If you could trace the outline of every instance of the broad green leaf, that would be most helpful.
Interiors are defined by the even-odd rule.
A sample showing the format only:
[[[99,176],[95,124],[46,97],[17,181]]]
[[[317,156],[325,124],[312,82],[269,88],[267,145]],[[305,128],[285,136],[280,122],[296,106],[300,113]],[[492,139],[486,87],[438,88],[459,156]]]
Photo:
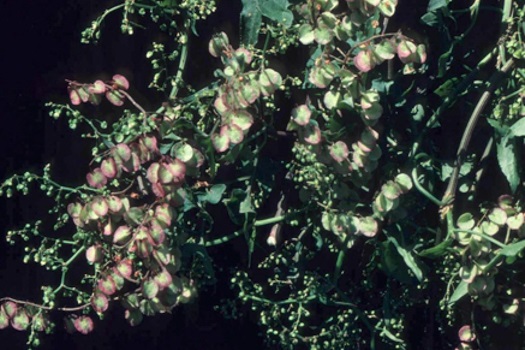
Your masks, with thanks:
[[[523,117],[512,125],[510,128],[510,134],[513,136],[525,136],[525,117]]]
[[[462,280],[455,289],[451,297],[449,298],[448,303],[449,308],[453,306],[457,302],[461,299],[468,294],[468,283]]]
[[[428,12],[443,8],[446,8],[448,5],[449,0],[430,0],[428,4],[427,9]]]
[[[245,199],[240,203],[239,212],[239,213],[243,214],[250,213],[255,213],[255,212],[250,195],[246,195]]]
[[[423,279],[423,272],[420,267],[418,262],[411,252],[404,247],[399,244],[399,242],[393,237],[391,235],[388,239],[394,246],[399,254],[403,259],[408,268],[412,271],[417,279],[421,282]]]
[[[282,24],[286,28],[290,28],[293,22],[293,14],[288,8],[290,5],[288,0],[251,0],[255,2],[259,1],[262,15],[276,22]]]
[[[507,180],[509,184],[512,193],[515,192],[519,184],[520,179],[519,176],[519,172],[518,161],[516,153],[516,142],[514,138],[508,135],[499,140],[497,144],[497,157],[500,168]]]
[[[215,204],[219,203],[225,190],[226,190],[226,185],[224,184],[217,184],[206,190],[205,194],[201,194],[197,196],[198,201],[202,203],[203,202],[207,202],[211,204]]]
[[[262,14],[260,8],[260,0],[242,0],[243,8],[241,12],[241,26],[242,40],[243,44],[248,45],[255,45],[257,44],[261,26],[262,24]]]
[[[525,240],[516,243],[510,244],[503,248],[498,254],[503,255],[509,257],[514,257],[518,255],[525,247]]]

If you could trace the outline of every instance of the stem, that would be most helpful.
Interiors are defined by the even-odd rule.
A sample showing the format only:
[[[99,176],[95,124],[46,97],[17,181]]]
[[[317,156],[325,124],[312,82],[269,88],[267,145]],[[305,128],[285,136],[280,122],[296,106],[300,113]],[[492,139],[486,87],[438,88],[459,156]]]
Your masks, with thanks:
[[[481,114],[486,106],[491,96],[504,74],[506,74],[514,65],[514,59],[510,59],[501,69],[496,71],[491,77],[486,88],[476,106],[470,117],[459,145],[456,155],[456,162],[446,190],[441,201],[451,208],[453,204],[450,202],[454,199],[459,176],[459,172],[464,160],[466,152],[472,136],[475,127]]]
[[[186,31],[184,35],[186,36],[186,42],[182,46],[180,58],[178,68],[169,97],[170,100],[174,100],[177,96],[180,84],[182,80],[182,76],[185,69],[187,59],[188,55],[188,45],[189,35],[190,21],[186,19],[185,26]]]
[[[495,239],[481,232],[479,232],[471,230],[457,229],[453,229],[453,232],[464,232],[472,234],[480,237],[496,245],[501,248],[505,248],[507,246],[506,245]]]
[[[417,169],[417,165],[415,165],[413,169],[411,174],[414,185],[419,192],[436,205],[441,206],[443,205],[443,202],[442,202],[434,196],[421,185],[418,180]]]

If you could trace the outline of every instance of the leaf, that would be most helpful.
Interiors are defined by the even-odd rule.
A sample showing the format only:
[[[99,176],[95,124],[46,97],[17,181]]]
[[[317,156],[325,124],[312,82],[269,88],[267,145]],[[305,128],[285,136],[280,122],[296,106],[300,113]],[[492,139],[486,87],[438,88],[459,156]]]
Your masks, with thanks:
[[[428,12],[438,10],[436,9],[446,8],[448,5],[448,0],[430,0],[428,4],[427,9]]]
[[[498,254],[503,255],[509,257],[514,257],[518,255],[525,247],[525,240],[523,241],[522,241],[505,246]]]
[[[241,22],[242,42],[246,45],[257,45],[258,37],[262,23],[262,16],[281,24],[288,29],[293,24],[293,13],[287,9],[290,3],[286,0],[242,0],[243,8],[241,14]]]
[[[211,204],[215,204],[219,203],[225,190],[226,190],[226,185],[224,184],[217,184],[215,185],[214,185],[210,188],[206,190],[205,194],[198,195],[197,198],[200,203],[205,202],[207,202]]]
[[[519,137],[525,136],[525,117],[523,117],[512,125],[510,128],[510,134],[513,136],[521,136]]]
[[[458,285],[451,296],[448,301],[448,306],[451,307],[458,301],[468,294],[468,283],[462,280]]]
[[[255,213],[254,206],[253,208],[251,197],[250,195],[246,195],[245,199],[240,203],[239,212],[239,213],[243,214],[250,213]]]
[[[390,236],[388,239],[395,247],[397,251],[401,256],[408,267],[414,274],[417,279],[421,282],[423,279],[423,272],[420,267],[419,264],[412,254],[406,248],[402,247],[394,237]]]
[[[262,24],[262,14],[260,8],[259,0],[242,0],[243,9],[240,16],[242,39],[243,44],[248,45],[256,45],[258,40],[258,36],[260,32],[260,28]]]
[[[507,180],[509,184],[512,193],[515,193],[520,181],[519,175],[518,160],[515,152],[516,148],[516,142],[514,138],[509,135],[505,135],[497,144],[497,157],[500,168]]]
[[[266,0],[260,1],[261,11],[262,15],[276,22],[282,24],[286,28],[290,28],[293,22],[293,13],[287,9],[290,5],[288,0]],[[255,2],[259,0],[251,0]]]
[[[137,309],[126,309],[125,312],[125,318],[131,326],[136,326],[140,324],[142,322],[143,318],[143,314]]]

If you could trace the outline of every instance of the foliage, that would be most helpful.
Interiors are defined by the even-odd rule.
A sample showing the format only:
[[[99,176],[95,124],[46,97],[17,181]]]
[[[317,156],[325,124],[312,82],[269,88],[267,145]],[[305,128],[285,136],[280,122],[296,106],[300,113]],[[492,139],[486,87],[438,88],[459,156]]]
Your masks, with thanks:
[[[129,34],[146,25],[175,39],[175,45],[153,42],[147,55],[155,71],[151,87],[166,94],[156,110],[147,110],[134,100],[129,80],[121,74],[91,83],[68,80],[69,104],[48,103],[53,118],[66,118],[72,129],[85,124],[93,141],[92,159],[85,183],[72,188],[53,181],[48,164],[41,175],[28,172],[8,178],[0,187],[3,195],[27,194],[33,181],[54,201],[55,233],[43,232],[41,220],[7,233],[8,242],[27,244],[25,262],[33,261],[61,275],[59,286],[44,286],[41,304],[5,297],[0,309],[0,327],[28,331],[30,348],[40,344],[39,333],[53,331],[50,313],[65,312],[67,330],[89,334],[113,304],[117,304],[132,327],[147,316],[168,312],[178,305],[194,301],[200,289],[227,279],[237,296],[237,307],[247,302],[257,314],[267,342],[284,348],[339,349],[364,348],[492,348],[496,340],[490,329],[502,325],[523,332],[523,286],[520,282],[525,244],[521,159],[524,131],[524,2],[505,0],[501,8],[474,1],[469,8],[457,8],[446,0],[429,1],[421,20],[428,32],[442,35],[442,44],[433,46],[394,28],[397,0],[300,0],[242,0],[240,48],[233,45],[240,40],[224,32],[214,33],[207,44],[211,60],[222,67],[214,71],[214,79],[197,91],[185,75],[192,45],[200,45],[198,21],[206,21],[224,3],[211,1],[127,0],[104,12],[82,35],[83,42],[97,41],[107,17],[121,11],[123,32]],[[470,45],[469,33],[479,29],[478,17],[487,12],[499,15],[496,40],[482,49]],[[224,248],[245,239],[246,266],[224,266],[219,270],[214,261]],[[496,156],[504,186],[487,195],[479,194],[491,155]],[[108,102],[123,113],[114,124],[96,116],[96,109],[78,108],[88,103],[97,106]],[[494,135],[486,143],[469,146],[480,118],[486,119]],[[80,280],[70,275],[79,260],[85,262]],[[459,131],[448,122],[467,109],[471,115],[462,114]],[[458,152],[446,154],[452,143]],[[478,79],[490,74],[486,84]],[[95,111],[89,117],[80,111]]]

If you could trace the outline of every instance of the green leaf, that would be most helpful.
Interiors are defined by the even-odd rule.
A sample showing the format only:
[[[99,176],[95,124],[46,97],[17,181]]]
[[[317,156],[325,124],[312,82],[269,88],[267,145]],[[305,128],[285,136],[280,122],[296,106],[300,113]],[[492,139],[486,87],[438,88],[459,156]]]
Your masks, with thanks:
[[[516,142],[514,138],[509,135],[505,135],[497,144],[497,157],[500,168],[507,180],[511,190],[513,194],[516,190],[520,180],[519,175],[518,160],[516,154]]]
[[[423,279],[423,272],[420,267],[418,262],[414,256],[405,247],[401,246],[397,240],[391,236],[387,238],[394,246],[399,254],[403,259],[408,268],[412,271],[417,279],[421,282]]]
[[[258,40],[258,36],[260,32],[260,28],[262,24],[262,14],[260,10],[260,0],[242,0],[243,8],[241,12],[241,24],[242,40],[243,44],[248,45],[256,45]]]
[[[286,28],[290,28],[293,22],[294,17],[292,12],[287,9],[290,5],[288,0],[265,0],[260,2],[260,7],[262,15],[282,25]],[[259,0],[252,0],[251,1],[256,2]]]
[[[462,280],[458,285],[454,291],[452,295],[448,301],[448,306],[451,307],[458,301],[468,294],[468,283]]]
[[[428,5],[427,10],[428,12],[443,8],[446,8],[448,5],[448,1],[446,0],[430,0]]]
[[[226,185],[224,184],[216,184],[206,191],[206,193],[204,194],[197,195],[197,198],[198,202],[202,203],[203,202],[207,202],[211,204],[215,204],[219,203],[225,190],[226,190]]]
[[[135,309],[127,310],[129,309],[125,310],[125,318],[131,326],[136,326],[142,322],[143,318],[143,314],[137,309]]]
[[[513,136],[525,136],[525,117],[523,118],[522,118],[513,124],[510,128],[510,134]]]
[[[525,247],[525,240],[519,242],[508,245],[502,249],[498,254],[503,255],[509,257],[514,257],[518,255]]]
[[[245,199],[240,203],[239,212],[239,213],[243,214],[250,213],[255,213],[255,212],[250,195],[246,195]]]

